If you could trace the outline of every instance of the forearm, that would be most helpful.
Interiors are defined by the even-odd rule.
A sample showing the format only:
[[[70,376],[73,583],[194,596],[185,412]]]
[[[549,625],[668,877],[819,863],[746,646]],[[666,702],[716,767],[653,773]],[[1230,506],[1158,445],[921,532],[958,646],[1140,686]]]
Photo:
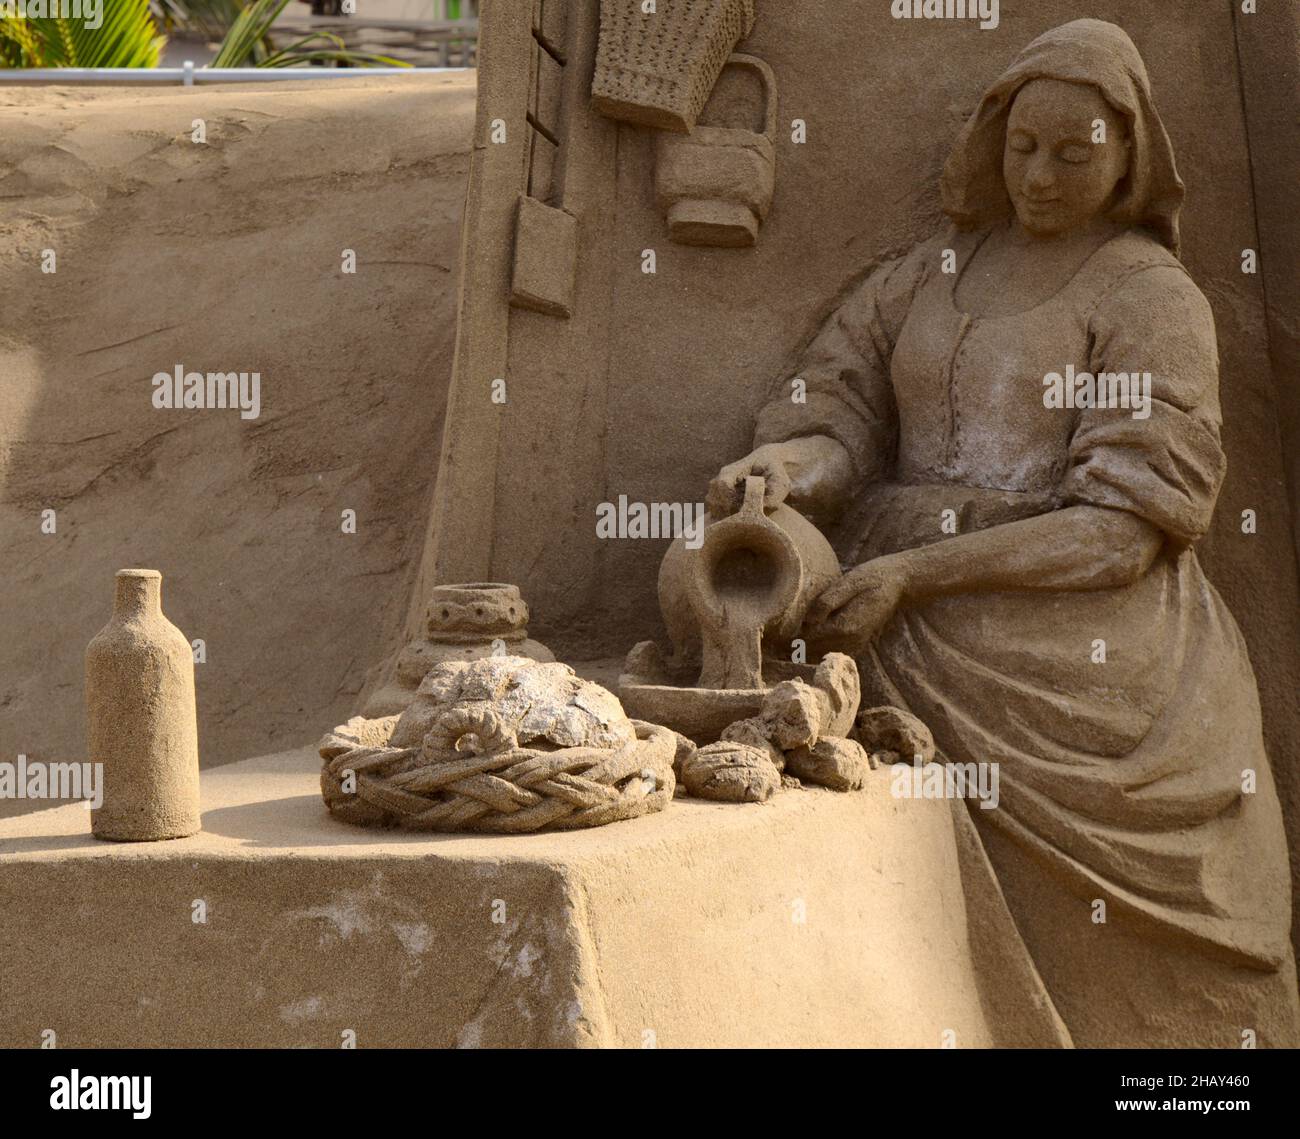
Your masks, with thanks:
[[[1075,506],[984,530],[897,554],[905,583],[903,602],[917,603],[949,595],[973,592],[1091,590],[1119,587],[1139,579],[1150,567],[1163,545],[1162,532],[1144,520],[1128,512],[1089,506]]]

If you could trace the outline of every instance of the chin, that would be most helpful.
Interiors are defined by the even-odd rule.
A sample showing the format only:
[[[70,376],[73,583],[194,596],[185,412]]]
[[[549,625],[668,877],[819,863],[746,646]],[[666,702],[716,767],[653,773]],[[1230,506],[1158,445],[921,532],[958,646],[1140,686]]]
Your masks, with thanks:
[[[1058,215],[1044,211],[1036,211],[1018,206],[1016,211],[1018,219],[1025,230],[1035,237],[1056,237],[1073,228],[1073,222],[1068,219],[1063,219]]]

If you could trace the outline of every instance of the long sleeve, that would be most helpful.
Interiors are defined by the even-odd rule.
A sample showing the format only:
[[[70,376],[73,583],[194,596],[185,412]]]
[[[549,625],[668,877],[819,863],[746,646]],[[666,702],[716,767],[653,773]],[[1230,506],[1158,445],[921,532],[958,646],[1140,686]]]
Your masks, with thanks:
[[[1070,445],[1070,464],[1062,485],[1064,501],[1122,509],[1136,514],[1160,528],[1180,547],[1194,542],[1206,532],[1227,465],[1220,443],[1217,351],[1213,315],[1206,299],[1178,265],[1155,265],[1131,274],[1103,298],[1090,318],[1090,369],[1095,377],[1104,372],[1150,373],[1150,416],[1137,419],[1130,408],[1093,408],[1082,412]]]
[[[890,357],[916,290],[928,271],[924,245],[905,258],[885,263],[860,283],[832,313],[799,358],[797,367],[779,379],[756,419],[755,446],[815,435],[831,436],[845,446],[859,478],[875,478],[893,454],[898,422],[890,377]],[[802,390],[793,382],[796,378],[804,380]]]

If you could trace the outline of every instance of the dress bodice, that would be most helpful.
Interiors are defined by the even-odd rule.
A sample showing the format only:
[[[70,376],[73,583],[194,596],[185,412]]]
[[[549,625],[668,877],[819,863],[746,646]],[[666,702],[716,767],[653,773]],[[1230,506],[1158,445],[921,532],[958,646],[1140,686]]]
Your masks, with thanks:
[[[1086,317],[1098,285],[1095,253],[1060,291],[1029,311],[1001,316],[974,316],[960,310],[955,296],[960,274],[930,273],[920,286],[896,342],[890,370],[898,417],[897,477],[904,482],[949,483],[1024,492],[1049,491],[1061,481],[1076,416],[1069,410],[1043,405],[1043,377],[1050,372],[1064,373],[1069,363],[1079,371],[1087,370],[1088,336]],[[966,266],[980,241],[967,236],[958,250],[958,265]]]

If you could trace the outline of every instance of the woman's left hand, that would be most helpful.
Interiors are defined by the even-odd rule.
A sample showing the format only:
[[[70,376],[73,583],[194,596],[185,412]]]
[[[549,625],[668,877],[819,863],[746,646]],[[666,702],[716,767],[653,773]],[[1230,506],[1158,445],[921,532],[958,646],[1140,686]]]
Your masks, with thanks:
[[[861,652],[891,618],[905,595],[906,575],[902,559],[896,554],[875,559],[859,566],[828,586],[815,600],[807,613],[804,624],[811,640],[822,646],[855,654]]]

